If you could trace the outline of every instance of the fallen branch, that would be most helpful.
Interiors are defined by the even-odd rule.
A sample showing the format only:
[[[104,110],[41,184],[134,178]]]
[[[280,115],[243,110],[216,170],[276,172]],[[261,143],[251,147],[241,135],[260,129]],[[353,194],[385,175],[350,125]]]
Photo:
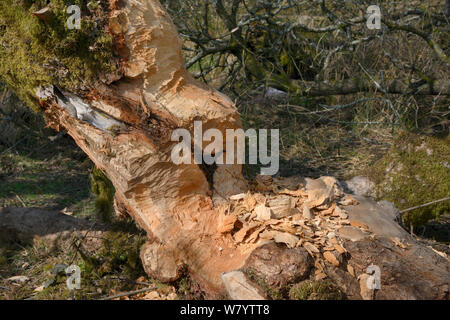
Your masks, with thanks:
[[[431,202],[417,206],[400,211],[401,216],[402,215],[413,210],[425,207],[442,202],[450,200],[450,197],[449,197],[442,199]]]
[[[272,75],[269,84],[278,89],[290,91],[298,95],[307,96],[318,96],[341,95],[353,94],[361,92],[372,92],[378,89],[371,80],[362,78],[347,79],[340,81],[317,82],[315,81],[288,80]],[[450,95],[450,79],[441,79],[428,82],[422,82],[412,83],[405,79],[395,79],[391,80],[385,80],[385,92],[391,94],[402,94],[409,93],[413,95]]]

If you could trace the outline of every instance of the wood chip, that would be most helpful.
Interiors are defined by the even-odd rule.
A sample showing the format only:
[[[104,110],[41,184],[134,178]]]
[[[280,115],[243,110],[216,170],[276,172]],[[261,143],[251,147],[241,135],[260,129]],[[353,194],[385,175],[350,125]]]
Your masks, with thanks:
[[[337,237],[332,237],[334,238],[329,238],[330,243],[335,244],[339,244],[337,239],[335,238]]]
[[[296,234],[299,230],[298,229],[293,227],[290,222],[283,221],[281,224],[275,225],[271,225],[272,229],[280,231],[287,232],[292,234]]]
[[[315,281],[319,281],[324,279],[328,276],[325,273],[321,272],[317,273],[315,275]]]
[[[336,206],[335,210],[335,214],[341,218],[344,219],[348,219],[348,215],[344,210],[337,206]]]
[[[398,237],[392,237],[391,239],[395,245],[403,249],[406,249],[407,248],[401,241]]]
[[[257,229],[252,233],[250,235],[245,242],[248,243],[254,243],[258,240],[259,234],[263,231],[265,227],[261,227]]]
[[[304,205],[303,207],[302,214],[303,218],[309,220],[313,219],[313,215],[312,215],[311,211],[308,206]]]
[[[231,199],[229,200],[236,201],[243,200],[246,196],[246,194],[244,193],[241,194],[233,195],[229,197]]]
[[[244,208],[248,211],[252,211],[255,207],[257,203],[257,201],[255,197],[251,194],[249,193],[244,197],[243,202],[243,204]]]
[[[314,266],[316,269],[316,273],[320,272],[324,272],[324,267],[320,262],[319,260],[315,260],[314,265]]]
[[[329,208],[321,211],[320,214],[324,215],[325,216],[334,214],[335,209],[336,207],[336,203],[333,202]]]
[[[446,253],[444,252],[439,251],[435,249],[431,246],[428,246],[428,248],[432,249],[434,252],[443,257],[447,259],[448,259],[448,257]]]
[[[245,226],[242,229],[235,233],[233,237],[236,242],[241,243],[245,239],[246,235],[256,227],[257,227],[257,224],[253,224]]]
[[[274,238],[278,232],[276,231],[269,230],[265,230],[259,234],[259,238],[261,239],[270,240],[274,239]]]
[[[282,222],[282,220],[276,219],[271,219],[266,221],[265,220],[264,225],[268,226],[281,224]]]
[[[352,267],[349,263],[347,266],[347,270],[350,274],[351,275],[354,277],[356,277],[355,272],[353,266]]]
[[[368,231],[369,229],[369,227],[364,223],[360,221],[351,221],[350,224],[351,226],[355,227]]]
[[[289,249],[290,248],[295,248],[299,240],[299,238],[289,233],[284,233],[280,232],[276,234],[274,238],[274,241],[278,243],[283,243],[287,245]]]
[[[218,229],[218,232],[222,233],[220,234],[225,234],[230,232],[233,230],[238,219],[237,216],[233,215],[227,215],[223,217]]]
[[[319,249],[315,246],[309,242],[305,242],[304,244],[303,242],[303,247],[308,251],[314,253],[320,253]]]
[[[316,189],[314,190],[308,191],[308,199],[305,203],[305,205],[312,209],[313,208],[320,207],[326,205],[330,200],[330,192],[325,191],[322,189]]]
[[[252,195],[254,196],[254,197],[257,202],[257,203],[261,204],[265,204],[266,202],[266,198],[263,194],[257,193],[256,193]]]
[[[335,243],[334,246],[335,249],[341,254],[346,254],[347,252],[347,251],[344,247],[340,245]]]
[[[336,267],[338,267],[340,265],[339,261],[333,253],[329,251],[327,251],[323,253],[325,259]]]
[[[292,200],[291,197],[282,195],[268,200],[268,205],[272,211],[273,216],[278,219],[292,215],[295,212],[291,209],[293,209],[295,205]]]
[[[267,221],[271,219],[272,218],[272,214],[271,209],[262,204],[260,204],[255,207],[256,219],[262,221]]]
[[[343,206],[357,205],[360,203],[350,195],[345,195],[345,196],[340,202],[339,200],[339,204]]]

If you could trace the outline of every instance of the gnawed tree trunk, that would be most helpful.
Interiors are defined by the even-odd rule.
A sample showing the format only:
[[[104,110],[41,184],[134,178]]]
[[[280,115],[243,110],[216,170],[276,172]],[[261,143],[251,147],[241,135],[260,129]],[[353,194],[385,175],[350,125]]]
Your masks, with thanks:
[[[241,127],[239,115],[231,100],[222,94],[194,80],[185,70],[180,41],[174,26],[157,1],[127,1],[125,5],[111,12],[110,29],[115,37],[123,40],[123,47],[128,52],[123,78],[109,86],[99,87],[89,93],[89,100],[83,100],[71,94],[50,87],[38,90],[38,94],[50,124],[56,129],[65,128],[75,141],[108,176],[116,188],[116,198],[121,202],[128,212],[149,233],[149,241],[143,249],[143,262],[148,273],[164,281],[171,281],[178,278],[185,266],[196,279],[216,292],[221,286],[220,276],[222,272],[239,268],[247,254],[234,249],[232,242],[217,234],[218,216],[214,210],[212,199],[216,193],[226,197],[246,190],[246,181],[242,178],[240,165],[220,165],[213,171],[199,165],[175,165],[171,160],[171,152],[175,143],[169,140],[174,128],[186,128],[192,132],[194,120],[202,121],[204,130],[212,127],[223,131]]]
[[[394,269],[384,281],[391,281],[396,290],[395,277],[411,276],[416,270],[407,264],[411,257],[420,254],[406,246],[397,250],[394,259],[385,249],[392,249],[375,238],[376,233],[392,246],[391,236],[402,246],[406,238],[414,249],[418,246],[400,227],[379,228],[394,223],[379,213],[366,217],[350,212],[350,217],[335,205],[339,200],[346,204],[336,180],[329,178],[315,181],[303,180],[287,185],[281,180],[261,179],[256,186],[250,186],[242,176],[240,165],[176,165],[170,160],[174,144],[169,137],[175,128],[185,128],[192,132],[195,119],[202,121],[204,130],[214,128],[223,131],[241,127],[239,115],[231,100],[222,94],[194,80],[185,70],[180,41],[174,26],[158,2],[153,0],[136,0],[120,1],[110,0],[109,29],[124,59],[123,77],[108,85],[99,85],[84,98],[51,86],[37,89],[36,93],[50,125],[57,129],[65,129],[96,165],[106,173],[116,188],[116,207],[126,211],[147,231],[149,239],[142,249],[141,256],[146,273],[163,281],[175,281],[186,269],[208,297],[223,297],[227,294],[233,298],[272,297],[266,290],[281,290],[308,277],[335,279],[342,291],[350,298],[368,298],[366,282],[358,282],[357,277],[364,275],[373,257],[384,272],[383,258],[396,260],[404,269]],[[408,298],[448,298],[448,261],[429,250],[421,247],[440,264],[425,260],[420,270],[426,290],[415,290],[414,279],[406,283],[406,287],[413,288]],[[243,199],[228,203],[229,196],[244,193],[251,189],[253,193],[248,193]],[[365,248],[371,244],[375,255],[365,259]],[[381,297],[397,298],[393,288]],[[362,245],[344,245],[344,241],[355,241]],[[377,205],[373,204],[364,210],[369,213]],[[280,245],[266,244],[274,240]]]

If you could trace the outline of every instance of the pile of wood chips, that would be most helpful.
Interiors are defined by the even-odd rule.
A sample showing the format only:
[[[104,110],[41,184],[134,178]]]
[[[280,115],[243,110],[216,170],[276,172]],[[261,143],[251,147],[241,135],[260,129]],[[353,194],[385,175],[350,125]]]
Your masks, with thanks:
[[[317,179],[323,187],[314,189],[307,189],[294,178],[276,179],[266,176],[258,176],[252,185],[249,193],[231,196],[228,202],[220,205],[218,210],[221,215],[221,222],[219,226],[219,232],[223,234],[230,234],[236,245],[257,244],[272,240],[278,243],[283,243],[289,248],[304,247],[314,259],[316,270],[315,279],[319,280],[326,277],[324,270],[324,259],[337,267],[343,262],[343,258],[347,252],[338,236],[338,229],[350,225],[360,228],[365,232],[369,232],[368,227],[362,223],[355,224],[350,222],[345,207],[351,205],[358,205],[357,201],[350,195],[345,194],[336,179],[331,177],[324,177]],[[349,264],[346,270],[354,277],[356,273]]]

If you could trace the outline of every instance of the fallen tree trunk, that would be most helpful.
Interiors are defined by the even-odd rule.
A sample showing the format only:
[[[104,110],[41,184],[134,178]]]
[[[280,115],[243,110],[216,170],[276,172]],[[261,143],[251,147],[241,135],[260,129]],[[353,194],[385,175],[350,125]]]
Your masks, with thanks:
[[[402,246],[405,239],[414,247],[414,241],[399,227],[392,227],[393,221],[376,215],[361,223],[364,217],[353,218],[338,206],[356,205],[356,201],[346,198],[335,179],[287,181],[261,177],[256,183],[249,183],[242,177],[240,164],[210,166],[199,164],[175,164],[170,157],[176,143],[170,140],[173,129],[184,128],[193,133],[195,120],[202,121],[204,130],[214,128],[225,134],[226,129],[242,128],[239,115],[231,100],[222,94],[194,80],[184,67],[180,41],[174,26],[158,2],[149,0],[111,1],[109,28],[125,59],[122,78],[90,89],[87,95],[81,96],[54,86],[39,87],[36,92],[49,124],[56,129],[65,129],[95,164],[105,172],[116,188],[116,206],[134,218],[148,234],[148,240],[142,249],[141,256],[146,273],[163,281],[174,281],[187,271],[207,297],[260,298],[275,297],[267,293],[278,289],[285,296],[286,288],[309,277],[319,280],[329,277],[335,280],[348,298],[369,298],[365,281],[360,286],[357,277],[365,274],[369,264],[360,245],[344,245],[345,241],[372,241],[377,262],[384,273],[383,258],[392,259],[385,249],[392,250],[375,238],[376,233],[385,241],[393,236]],[[428,249],[423,249],[438,262],[425,260],[422,269],[428,291],[414,290],[407,298],[448,298],[448,261]],[[382,298],[399,298],[391,288]],[[404,262],[408,254],[399,251],[395,258]],[[401,278],[416,271],[408,269],[400,271]],[[377,229],[380,223],[389,225],[388,231]],[[273,257],[275,253],[287,256],[279,260]],[[269,243],[279,243],[261,253]],[[407,282],[406,287],[415,288],[414,282]],[[229,197],[240,194],[236,199],[230,202]],[[398,273],[390,272],[390,277],[397,277]],[[347,266],[356,261],[353,269]],[[205,145],[191,147],[204,149]],[[228,153],[224,144],[223,153]]]

